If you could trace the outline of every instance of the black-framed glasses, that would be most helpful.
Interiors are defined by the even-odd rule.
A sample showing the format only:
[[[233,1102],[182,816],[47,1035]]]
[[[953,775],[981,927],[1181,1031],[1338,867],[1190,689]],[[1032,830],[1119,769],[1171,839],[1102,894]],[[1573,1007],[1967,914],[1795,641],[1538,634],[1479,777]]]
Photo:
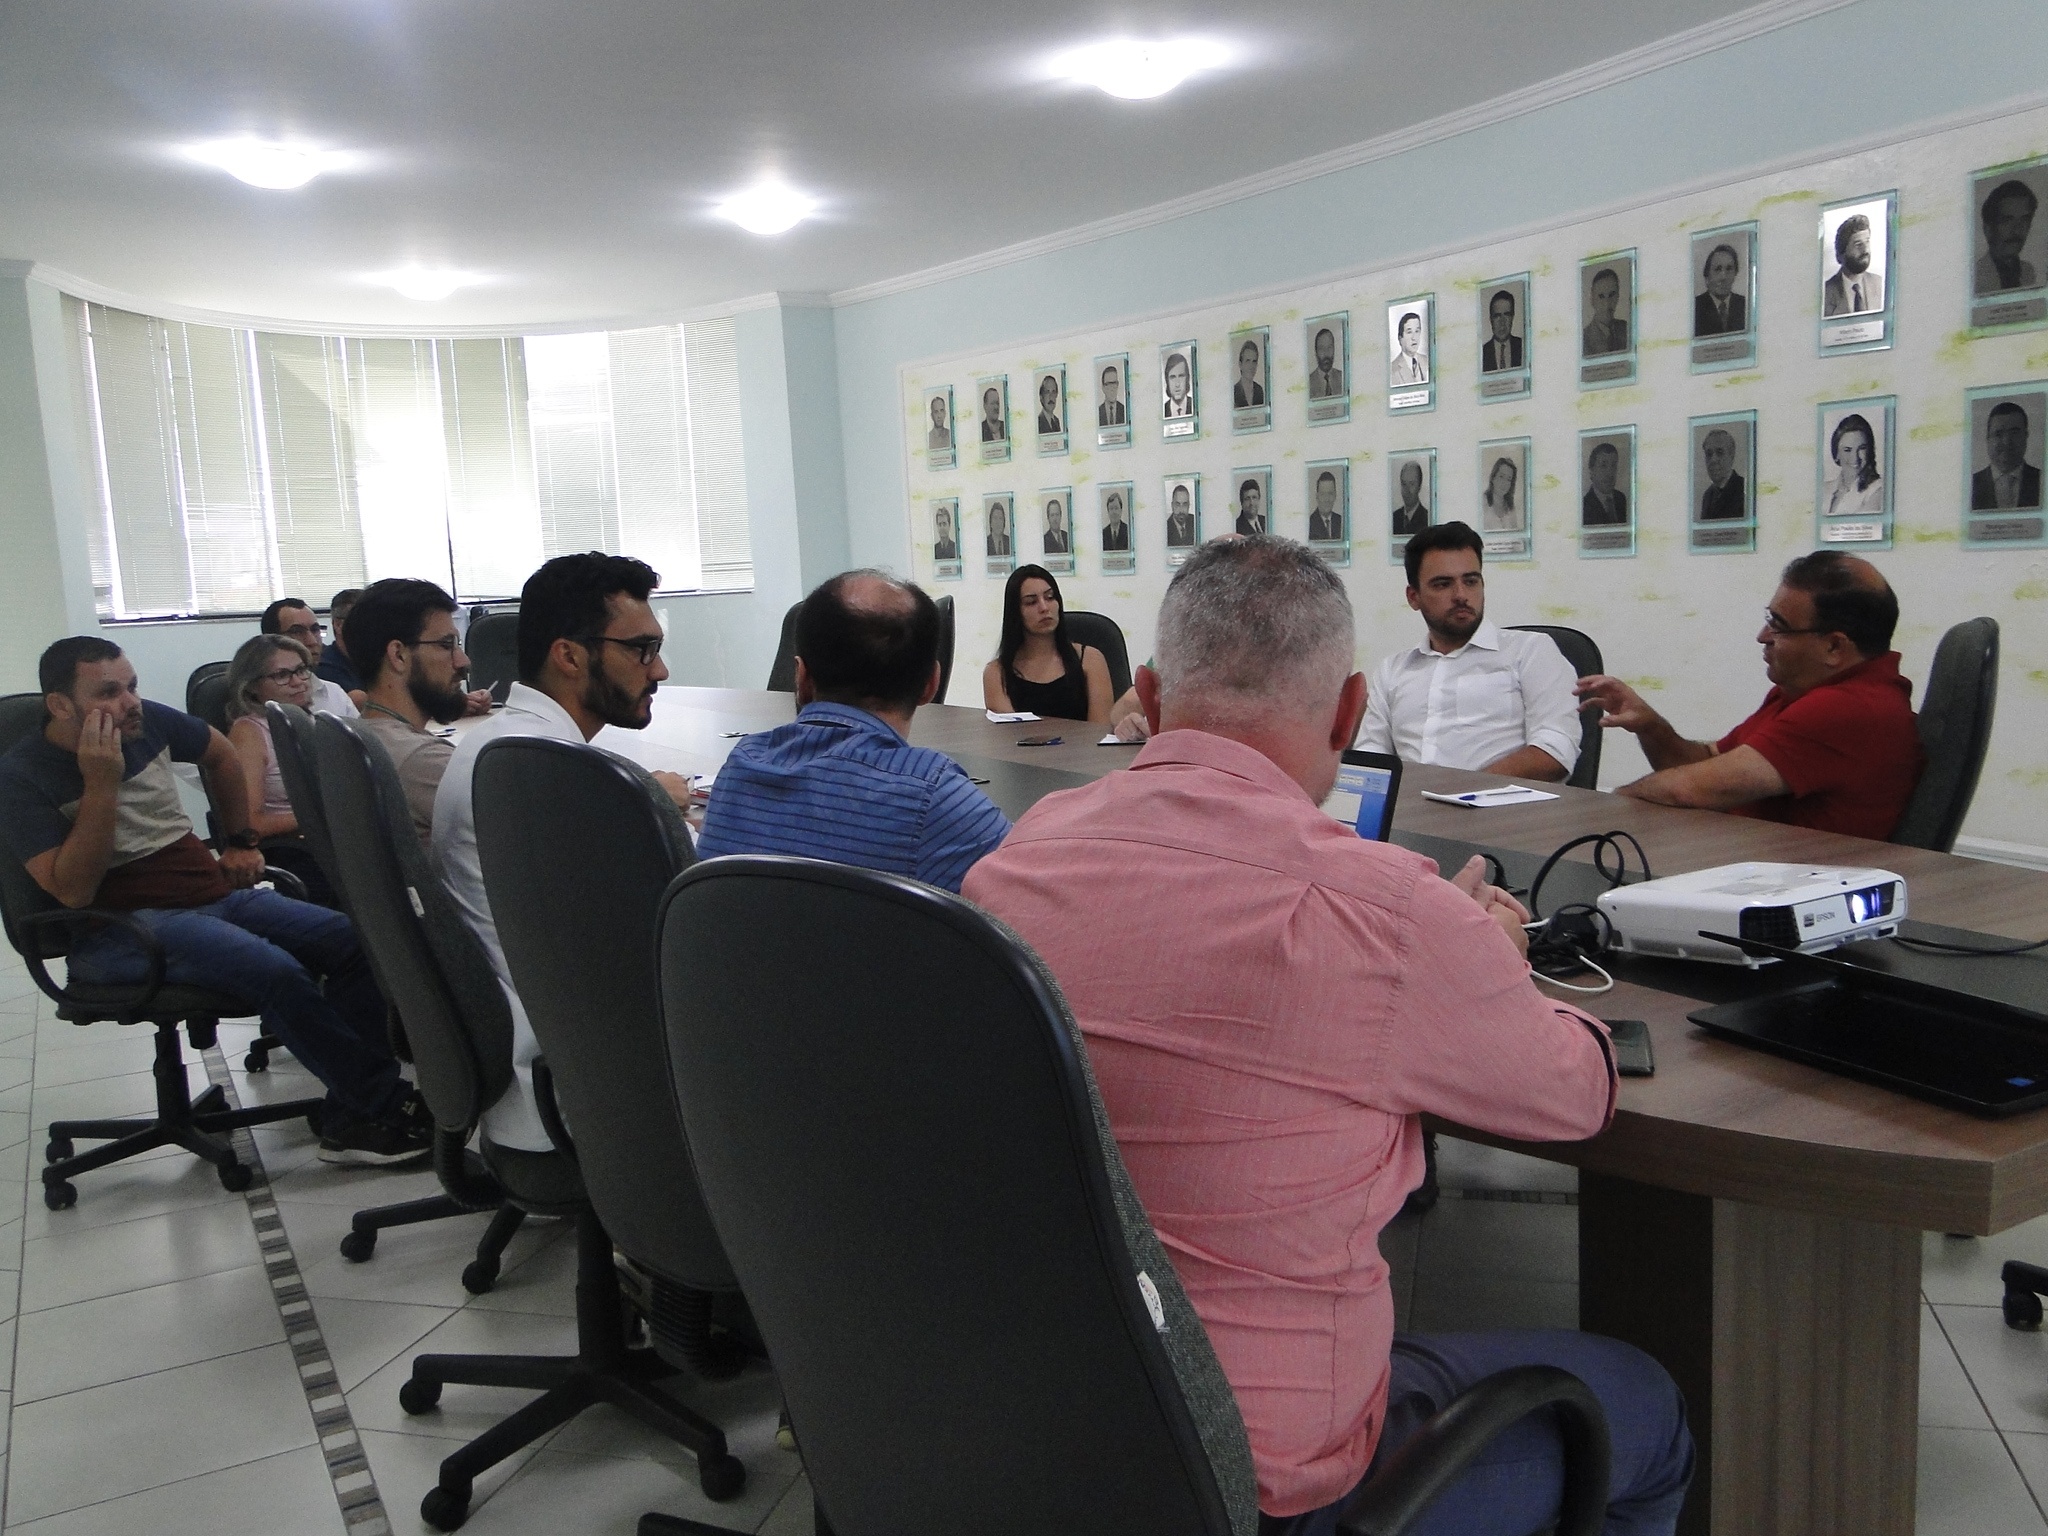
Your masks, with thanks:
[[[460,641],[456,635],[452,634],[431,640],[418,640],[409,644],[414,648],[432,647],[441,649],[452,657],[459,647]]]
[[[1818,635],[1832,632],[1824,627],[1798,628],[1789,624],[1773,610],[1767,608],[1765,615],[1765,623],[1768,630],[1775,636]]]
[[[308,679],[313,675],[311,669],[303,664],[291,668],[275,670],[261,674],[259,679],[281,687],[293,682]]]
[[[649,637],[623,638],[599,635],[575,637],[585,645],[614,644],[634,651],[641,667],[650,667],[660,655],[665,637],[661,636]]]

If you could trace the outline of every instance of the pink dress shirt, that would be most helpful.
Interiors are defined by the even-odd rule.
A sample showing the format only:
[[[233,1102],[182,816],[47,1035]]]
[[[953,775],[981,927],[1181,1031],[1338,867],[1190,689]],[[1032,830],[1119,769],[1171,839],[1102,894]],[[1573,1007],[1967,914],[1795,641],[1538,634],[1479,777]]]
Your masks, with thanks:
[[[1263,1512],[1294,1516],[1343,1498],[1368,1470],[1384,1418],[1394,1311],[1377,1235],[1423,1176],[1419,1111],[1518,1139],[1583,1139],[1608,1124],[1616,1090],[1604,1029],[1538,993],[1514,947],[1477,905],[1415,853],[1365,840],[1326,815],[1271,761],[1247,745],[1200,731],[1176,730],[1152,738],[1129,770],[1042,800],[967,877],[963,894],[1013,926],[1049,965],[1086,1037],[1115,1136],[1141,1198],[1213,1343],[1249,1428]]]

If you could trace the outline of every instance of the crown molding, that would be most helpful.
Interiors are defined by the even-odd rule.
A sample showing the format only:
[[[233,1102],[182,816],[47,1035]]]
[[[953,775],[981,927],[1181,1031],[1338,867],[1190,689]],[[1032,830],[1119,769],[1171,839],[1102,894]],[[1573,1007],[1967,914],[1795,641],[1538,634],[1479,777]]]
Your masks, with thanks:
[[[1403,129],[1177,198],[908,274],[833,292],[830,302],[841,308],[919,289],[1155,226],[1388,158],[1510,120],[1727,48],[1858,2],[1854,0],[1766,0],[1752,8],[1475,105]]]

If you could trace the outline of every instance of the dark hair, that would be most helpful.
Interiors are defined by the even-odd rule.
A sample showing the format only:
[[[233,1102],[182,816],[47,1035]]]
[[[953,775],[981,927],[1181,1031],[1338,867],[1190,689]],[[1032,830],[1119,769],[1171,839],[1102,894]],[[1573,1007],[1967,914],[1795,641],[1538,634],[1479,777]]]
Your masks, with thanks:
[[[1492,307],[1504,298],[1508,303],[1512,314],[1518,306],[1513,290],[1502,288],[1489,298],[1487,307],[1490,318]]]
[[[1619,284],[1618,272],[1613,267],[1604,267],[1594,273],[1589,283],[1589,289],[1595,286],[1603,279],[1610,279],[1614,281],[1618,290]]]
[[[259,619],[259,633],[274,635],[282,633],[281,610],[294,607],[306,609],[309,613],[314,611],[309,603],[295,597],[282,597],[269,604],[262,612]]]
[[[1718,244],[1710,250],[1702,269],[1703,279],[1710,270],[1712,261],[1716,255],[1726,252],[1739,271],[1740,267],[1740,256],[1733,246],[1726,243]]]
[[[1409,322],[1414,321],[1420,329],[1423,319],[1418,311],[1409,311],[1402,314],[1397,324],[1396,333],[1397,337],[1404,332]]]
[[[1834,236],[1834,251],[1838,260],[1842,258],[1848,241],[1857,233],[1871,233],[1872,227],[1869,218],[1859,212],[1844,220],[1838,227]]]
[[[1829,452],[1831,461],[1839,463],[1839,442],[1846,435],[1854,431],[1864,436],[1870,451],[1868,461],[1859,475],[1858,489],[1863,489],[1881,477],[1882,472],[1878,462],[1875,433],[1869,422],[1861,414],[1851,413],[1842,418],[1830,435]]]
[[[395,640],[408,645],[418,644],[429,613],[455,613],[457,606],[453,598],[437,584],[422,579],[392,578],[375,582],[360,595],[344,621],[342,637],[347,654],[365,685],[376,683],[385,668],[389,643]]]
[[[1986,427],[1988,432],[1991,421],[2002,415],[2017,415],[2020,419],[2023,427],[2029,426],[2029,419],[2024,408],[2014,401],[2006,400],[1993,407],[1986,417]]]
[[[118,659],[124,654],[119,646],[98,635],[78,635],[61,639],[48,646],[39,659],[38,674],[40,690],[45,695],[52,693],[71,694],[79,665]]]
[[[2033,189],[2024,182],[2017,179],[2012,179],[1999,184],[1985,200],[1980,211],[1980,217],[1987,227],[1995,215],[1994,211],[2000,203],[2014,196],[2026,197],[2030,216],[2038,207],[2038,199]]]
[[[1784,586],[1809,594],[1813,599],[1817,627],[1825,633],[1842,633],[1863,657],[1874,657],[1889,650],[1899,615],[1897,596],[1880,575],[1874,588],[1858,568],[1865,563],[1830,549],[1797,557],[1785,567],[1780,578]]]
[[[1042,565],[1027,564],[1018,566],[1009,577],[1004,591],[1000,640],[996,659],[1007,691],[1014,676],[1013,664],[1026,639],[1021,609],[1021,584],[1035,577],[1051,586],[1053,599],[1060,606],[1060,619],[1052,637],[1066,676],[1079,672],[1082,666],[1079,654],[1068,636],[1064,601],[1056,580]]]
[[[1426,529],[1412,536],[1405,545],[1404,562],[1409,587],[1419,587],[1422,562],[1427,553],[1440,550],[1469,550],[1483,560],[1484,544],[1480,535],[1463,521],[1452,520]]]
[[[834,575],[811,592],[799,607],[794,638],[795,653],[803,662],[822,700],[865,708],[876,704],[893,709],[913,709],[922,702],[940,653],[940,619],[936,604],[921,588],[871,568]],[[884,604],[853,604],[847,596],[850,585],[870,579],[884,584],[894,599]]]
[[[1603,441],[1596,444],[1589,455],[1588,462],[1589,466],[1603,454],[1611,456],[1615,459],[1618,466],[1619,454],[1617,445],[1609,441]]]
[[[517,653],[520,680],[531,686],[538,682],[551,647],[557,639],[580,640],[602,632],[609,621],[608,599],[620,593],[645,602],[659,581],[658,574],[644,562],[630,557],[593,552],[555,557],[545,563],[524,583],[518,616]]]

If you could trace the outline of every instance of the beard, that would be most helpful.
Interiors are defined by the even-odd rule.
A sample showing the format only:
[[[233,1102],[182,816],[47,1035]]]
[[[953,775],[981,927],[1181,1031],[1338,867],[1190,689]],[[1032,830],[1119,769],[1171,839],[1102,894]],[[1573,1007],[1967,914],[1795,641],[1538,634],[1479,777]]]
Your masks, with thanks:
[[[1868,253],[1859,253],[1852,251],[1844,256],[1841,263],[1843,272],[1851,277],[1859,277],[1870,269],[1871,259]]]
[[[1438,638],[1456,645],[1462,645],[1469,641],[1483,621],[1483,609],[1473,608],[1461,618],[1451,614],[1440,620],[1428,620],[1426,626],[1429,631]]]
[[[467,697],[458,687],[439,687],[417,673],[407,679],[407,691],[416,707],[430,720],[436,724],[449,724],[461,718],[467,709]]]
[[[582,701],[584,707],[606,724],[634,730],[644,729],[652,717],[647,705],[657,686],[650,684],[638,690],[622,687],[600,671],[593,671],[586,680]]]

